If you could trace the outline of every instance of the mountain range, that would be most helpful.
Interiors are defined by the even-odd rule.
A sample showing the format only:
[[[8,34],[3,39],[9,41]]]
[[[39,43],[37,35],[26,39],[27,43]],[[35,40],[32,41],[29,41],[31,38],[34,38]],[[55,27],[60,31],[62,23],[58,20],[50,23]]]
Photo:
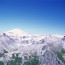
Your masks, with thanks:
[[[65,65],[65,36],[61,35],[38,35],[26,33],[23,31],[19,29],[13,29],[13,30],[6,32],[0,32],[0,65]]]

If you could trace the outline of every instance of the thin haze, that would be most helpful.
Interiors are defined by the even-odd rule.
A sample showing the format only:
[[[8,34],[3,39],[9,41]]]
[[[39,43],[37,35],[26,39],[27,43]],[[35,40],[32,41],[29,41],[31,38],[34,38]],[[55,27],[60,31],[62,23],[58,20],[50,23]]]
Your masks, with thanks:
[[[65,1],[61,0],[62,1],[58,0],[60,1],[57,0],[53,1],[50,0],[50,1],[45,0],[47,1],[41,0],[0,0],[0,31],[8,31],[15,28],[19,28],[26,32],[36,34],[60,34],[65,35]]]

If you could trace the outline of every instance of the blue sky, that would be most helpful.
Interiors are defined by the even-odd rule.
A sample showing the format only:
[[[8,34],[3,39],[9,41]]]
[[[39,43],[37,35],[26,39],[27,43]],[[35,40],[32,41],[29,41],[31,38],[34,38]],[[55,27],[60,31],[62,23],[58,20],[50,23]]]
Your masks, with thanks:
[[[4,31],[3,32],[16,28],[19,28],[26,32],[36,34],[60,34],[65,35],[65,1],[61,0],[53,0],[55,1],[49,0],[44,1],[46,0],[0,0],[0,31]]]

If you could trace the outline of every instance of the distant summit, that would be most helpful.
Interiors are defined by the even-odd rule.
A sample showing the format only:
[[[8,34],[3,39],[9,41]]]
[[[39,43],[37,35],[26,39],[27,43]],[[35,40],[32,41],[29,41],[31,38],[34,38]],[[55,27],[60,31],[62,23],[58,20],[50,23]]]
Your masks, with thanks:
[[[16,28],[16,29],[11,30],[5,33],[9,34],[8,35],[12,34],[16,36],[16,35],[20,36],[28,34],[26,33],[20,29]]]
[[[7,32],[19,33],[19,32],[22,33],[24,32],[20,29],[16,28]]]

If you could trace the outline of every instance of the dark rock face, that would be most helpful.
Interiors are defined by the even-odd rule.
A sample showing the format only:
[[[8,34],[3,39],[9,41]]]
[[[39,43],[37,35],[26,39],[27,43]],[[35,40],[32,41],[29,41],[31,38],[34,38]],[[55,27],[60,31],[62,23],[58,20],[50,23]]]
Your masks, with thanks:
[[[65,36],[61,39],[64,41],[65,41]]]
[[[40,65],[64,65],[56,56],[54,53],[48,50],[47,50],[42,57],[42,61]]]

